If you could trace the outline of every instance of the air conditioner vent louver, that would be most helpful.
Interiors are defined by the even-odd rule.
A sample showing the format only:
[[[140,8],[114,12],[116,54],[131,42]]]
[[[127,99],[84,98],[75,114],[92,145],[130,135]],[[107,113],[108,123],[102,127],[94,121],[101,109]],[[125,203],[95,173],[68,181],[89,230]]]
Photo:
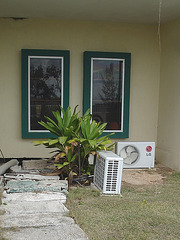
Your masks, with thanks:
[[[99,152],[100,158],[101,159],[97,159],[95,167],[94,176],[94,183],[103,193],[116,194],[120,194],[121,186],[122,167],[123,163],[123,159],[121,158],[117,155],[112,152],[108,151],[109,152]]]

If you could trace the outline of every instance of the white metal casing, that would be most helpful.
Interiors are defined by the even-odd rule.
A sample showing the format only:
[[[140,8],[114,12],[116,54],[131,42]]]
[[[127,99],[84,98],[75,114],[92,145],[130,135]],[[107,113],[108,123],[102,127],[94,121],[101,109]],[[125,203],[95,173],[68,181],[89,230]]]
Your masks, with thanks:
[[[148,168],[154,168],[155,148],[155,142],[117,142],[116,145],[116,154],[123,158],[123,168]]]
[[[123,163],[123,159],[114,153],[110,151],[102,151],[100,152],[99,153],[100,159],[97,158],[96,161],[94,172],[94,183],[97,188],[105,194],[120,194],[121,192],[121,183],[122,173]]]

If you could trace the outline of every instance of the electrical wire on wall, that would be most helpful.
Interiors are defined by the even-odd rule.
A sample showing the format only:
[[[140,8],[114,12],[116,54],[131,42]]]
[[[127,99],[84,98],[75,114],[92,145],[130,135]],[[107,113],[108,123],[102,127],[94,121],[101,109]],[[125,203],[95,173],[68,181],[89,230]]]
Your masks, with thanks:
[[[162,4],[162,0],[159,0],[159,13],[158,26],[158,31],[159,43],[160,55],[161,53],[161,35],[160,31],[161,23],[161,18]]]
[[[0,150],[1,154],[3,158],[4,163],[5,162],[5,158],[1,149]]]

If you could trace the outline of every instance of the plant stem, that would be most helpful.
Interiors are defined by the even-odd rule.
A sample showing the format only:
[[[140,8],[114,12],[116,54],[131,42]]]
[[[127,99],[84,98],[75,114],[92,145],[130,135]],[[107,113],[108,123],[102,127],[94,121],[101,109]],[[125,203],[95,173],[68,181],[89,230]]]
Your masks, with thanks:
[[[80,154],[81,144],[79,142],[78,147],[78,155],[79,169],[79,176],[81,176],[81,166],[80,168],[81,164],[81,160],[80,157],[81,159]]]

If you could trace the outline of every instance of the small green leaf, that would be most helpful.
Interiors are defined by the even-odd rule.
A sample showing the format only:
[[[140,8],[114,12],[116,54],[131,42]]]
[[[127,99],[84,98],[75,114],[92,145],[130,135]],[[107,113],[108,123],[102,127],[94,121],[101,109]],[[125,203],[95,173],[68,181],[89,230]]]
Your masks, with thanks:
[[[69,106],[66,111],[63,115],[63,122],[65,127],[68,127],[71,121],[71,109]]]
[[[91,147],[97,146],[96,145],[96,140],[88,140],[89,143]]]
[[[33,141],[33,143],[35,143],[37,145],[44,144],[48,144],[50,142],[47,140],[41,140],[39,141]]]
[[[59,137],[58,140],[60,144],[64,145],[65,144],[67,139],[69,138],[65,136],[61,136],[63,137]]]
[[[58,124],[58,126],[63,134],[63,123],[62,118],[59,111],[58,110],[55,112],[53,112],[53,114],[57,120]]]
[[[69,165],[69,162],[65,162],[62,164],[53,164],[59,168],[57,169],[61,169],[66,166]]]
[[[58,139],[53,139],[49,141],[49,144],[50,146],[55,144],[58,143]]]

